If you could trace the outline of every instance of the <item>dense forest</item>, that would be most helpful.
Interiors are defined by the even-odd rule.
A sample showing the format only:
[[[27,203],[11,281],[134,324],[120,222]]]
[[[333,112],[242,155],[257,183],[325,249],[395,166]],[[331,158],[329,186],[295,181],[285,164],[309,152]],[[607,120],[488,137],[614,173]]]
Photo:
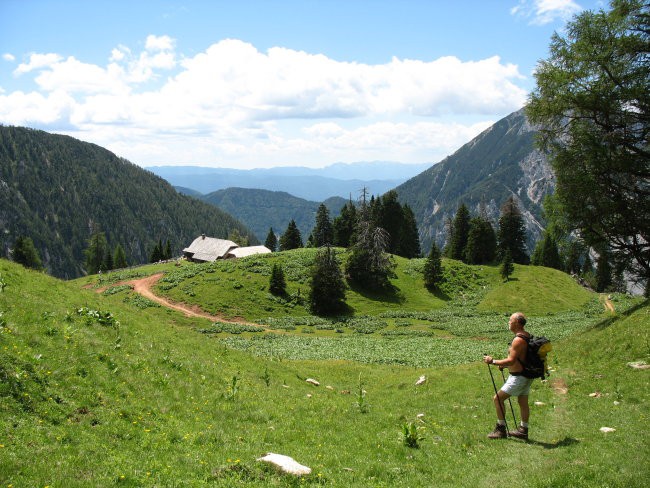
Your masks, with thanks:
[[[20,127],[0,126],[0,252],[6,257],[20,236],[31,237],[45,268],[52,275],[63,278],[73,278],[83,274],[84,252],[92,233],[99,230],[105,233],[110,249],[119,244],[125,249],[128,264],[146,263],[158,241],[169,242],[175,256],[201,233],[225,239],[234,230],[249,237],[251,245],[259,241],[244,225],[228,214],[206,203],[178,193],[163,179],[96,145],[82,142],[73,138]]]

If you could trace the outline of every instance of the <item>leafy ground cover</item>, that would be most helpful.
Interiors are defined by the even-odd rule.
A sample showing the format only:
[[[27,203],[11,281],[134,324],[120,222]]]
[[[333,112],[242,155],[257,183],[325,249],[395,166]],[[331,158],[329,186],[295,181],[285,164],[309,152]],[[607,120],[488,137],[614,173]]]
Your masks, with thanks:
[[[572,310],[531,317],[531,325],[554,335],[553,374],[548,382],[536,382],[532,394],[531,441],[489,441],[484,437],[493,426],[492,387],[486,366],[478,361],[482,346],[491,345],[503,352],[506,340],[504,311],[476,309],[485,295],[466,293],[450,306],[419,310],[386,306],[372,318],[387,325],[368,334],[345,327],[343,334],[327,328],[332,324],[314,319],[289,331],[281,329],[260,333],[199,332],[213,327],[209,320],[186,317],[162,307],[140,308],[125,300],[131,293],[127,288],[105,295],[81,288],[81,282],[62,282],[0,260],[0,415],[0,486],[261,486],[492,486],[500,483],[521,486],[645,486],[650,476],[648,440],[649,370],[629,368],[630,361],[650,361],[650,306],[637,300],[615,296],[617,315],[605,314],[596,296]],[[329,359],[291,359],[288,352],[306,347],[300,341],[280,352],[278,345],[284,340],[316,340],[326,351],[339,338],[357,357],[342,358],[341,348]],[[289,455],[313,469],[312,475],[299,479],[283,475],[255,460],[270,451]],[[221,337],[273,344],[274,353],[259,356],[227,346]],[[432,331],[434,336],[408,338],[415,345],[407,351],[404,339],[384,336],[383,331]],[[395,343],[400,346],[376,355],[396,359],[386,364],[359,356]],[[408,447],[403,434],[414,426],[418,447]],[[451,345],[449,349],[427,349],[427,343]],[[414,386],[421,374],[428,379],[422,386]],[[486,295],[495,283],[486,276]],[[320,387],[306,383],[306,378],[318,379]],[[616,429],[605,434],[600,427]]]

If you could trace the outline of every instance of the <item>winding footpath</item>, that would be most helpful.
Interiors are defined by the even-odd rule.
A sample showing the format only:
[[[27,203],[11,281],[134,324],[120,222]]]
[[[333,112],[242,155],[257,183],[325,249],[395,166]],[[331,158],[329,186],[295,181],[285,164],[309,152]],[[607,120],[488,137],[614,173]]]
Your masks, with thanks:
[[[171,301],[166,298],[156,295],[151,288],[163,277],[164,273],[158,273],[153,275],[143,278],[121,282],[120,284],[132,285],[134,291],[146,298],[167,308],[181,312],[188,317],[195,317],[208,319],[214,322],[239,324],[256,326],[265,328],[259,324],[237,320],[230,320],[218,315],[213,315],[201,310],[199,306],[189,306],[185,304]],[[98,289],[97,292],[103,291],[103,289]]]

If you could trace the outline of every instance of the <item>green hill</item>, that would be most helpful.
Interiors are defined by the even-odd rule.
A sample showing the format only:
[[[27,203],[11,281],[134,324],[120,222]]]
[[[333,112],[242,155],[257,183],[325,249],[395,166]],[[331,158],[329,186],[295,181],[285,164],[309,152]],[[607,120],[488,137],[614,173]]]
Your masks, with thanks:
[[[627,362],[649,359],[650,308],[622,296],[614,296],[617,315],[605,314],[596,297],[572,310],[530,317],[530,330],[547,332],[554,339],[553,374],[547,383],[535,382],[532,393],[531,442],[486,440],[485,435],[493,427],[492,388],[486,366],[478,362],[482,351],[502,355],[508,338],[505,314],[475,310],[479,302],[502,285],[491,276],[495,271],[446,263],[451,275],[470,278],[448,282],[446,297],[416,298],[417,262],[400,262],[395,286],[406,294],[406,304],[428,299],[440,306],[420,312],[434,315],[397,316],[387,297],[359,298],[359,311],[390,322],[386,328],[365,334],[347,322],[342,333],[318,328],[318,322],[259,333],[208,332],[213,326],[209,320],[188,317],[139,298],[119,281],[158,272],[188,274],[177,286],[206,281],[216,287],[223,285],[217,265],[154,265],[102,279],[102,286],[115,282],[102,293],[81,286],[98,282],[96,277],[64,282],[0,259],[0,486],[262,486],[493,486],[496,482],[524,486],[645,486],[648,478],[648,443],[649,371],[629,368]],[[269,451],[289,455],[314,471],[302,480],[283,475],[255,460]],[[418,450],[404,446],[402,427],[411,422],[421,430]],[[237,271],[261,266],[242,260],[229,273],[244,285],[237,290],[243,298],[253,287]],[[333,359],[308,358],[310,341],[320,341],[323,349],[336,352]],[[432,337],[381,335],[383,330],[434,331]],[[371,303],[394,314],[371,313]],[[246,341],[245,352],[234,349],[236,341]],[[523,282],[529,279],[518,269],[513,276]],[[254,344],[268,344],[266,357]],[[421,374],[428,378],[423,386],[414,385]],[[306,378],[318,379],[320,387],[306,383]],[[599,431],[605,426],[616,430],[607,434]],[[410,274],[410,285],[401,282]]]
[[[167,182],[100,147],[68,137],[25,128],[0,126],[0,237],[1,255],[6,256],[20,234],[31,237],[48,271],[55,276],[67,278],[83,275],[84,250],[94,225],[105,232],[111,250],[119,243],[124,248],[129,264],[145,263],[158,241],[169,242],[175,256],[202,233],[225,239],[231,230],[236,229],[256,243],[256,238],[239,222],[229,215],[203,202],[179,194]]]
[[[286,231],[289,222],[293,219],[301,233],[303,242],[306,242],[315,224],[315,217],[320,203],[311,201],[296,197],[285,192],[243,188],[228,188],[210,193],[199,198],[237,218],[251,229],[260,241],[264,241],[271,227],[278,236]],[[346,203],[345,199],[338,197],[332,197],[323,202],[329,210],[331,219],[339,215],[341,209]]]

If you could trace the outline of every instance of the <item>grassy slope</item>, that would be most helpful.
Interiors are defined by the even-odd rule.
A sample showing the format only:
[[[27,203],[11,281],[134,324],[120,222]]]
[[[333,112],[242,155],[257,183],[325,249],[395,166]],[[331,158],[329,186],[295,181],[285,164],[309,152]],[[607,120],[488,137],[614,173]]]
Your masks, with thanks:
[[[531,444],[514,441],[487,442],[485,435],[494,422],[489,398],[492,388],[484,365],[473,363],[451,368],[422,369],[331,361],[268,361],[228,349],[190,329],[205,324],[159,308],[139,309],[123,302],[121,294],[106,297],[78,289],[78,283],[64,283],[0,260],[0,275],[7,286],[0,295],[4,324],[0,331],[0,486],[283,486],[324,483],[331,486],[487,486],[502,483],[523,486],[645,486],[648,478],[648,372],[627,368],[627,361],[649,359],[650,307],[645,307],[605,328],[555,343],[553,381],[567,386],[568,394],[557,393],[549,383],[535,385],[532,398],[546,404],[532,409]],[[269,451],[288,454],[314,469],[314,474],[300,483],[262,467],[255,458]],[[420,449],[409,449],[400,444],[400,426],[423,412],[424,437]],[[81,305],[112,312],[121,324],[118,329],[87,322],[72,311]],[[360,377],[370,410],[364,414],[355,406]],[[413,384],[421,373],[429,378],[424,386],[417,388]],[[318,378],[322,386],[313,387],[303,382],[306,377]],[[597,430],[604,425],[618,429],[605,435]],[[524,480],[515,466],[525,466],[528,472]],[[597,399],[588,395],[596,390],[603,394]]]

